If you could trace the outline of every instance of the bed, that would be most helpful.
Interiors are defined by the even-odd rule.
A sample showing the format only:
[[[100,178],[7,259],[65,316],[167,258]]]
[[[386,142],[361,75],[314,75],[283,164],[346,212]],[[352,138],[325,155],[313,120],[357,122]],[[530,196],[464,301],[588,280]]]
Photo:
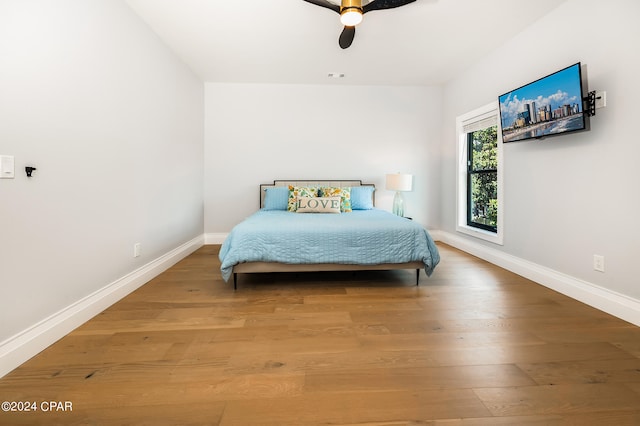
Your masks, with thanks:
[[[224,280],[228,281],[233,276],[234,289],[237,289],[238,274],[276,272],[342,271],[410,269],[416,270],[416,285],[419,285],[420,270],[424,269],[429,277],[440,260],[437,248],[432,238],[422,226],[410,219],[397,216],[375,207],[375,186],[358,180],[277,180],[270,184],[260,184],[259,210],[233,228],[220,248],[221,273]],[[321,203],[332,203],[332,214],[324,212]],[[309,207],[312,213],[300,213]],[[316,212],[316,207],[323,212]],[[339,208],[336,213],[336,202]]]

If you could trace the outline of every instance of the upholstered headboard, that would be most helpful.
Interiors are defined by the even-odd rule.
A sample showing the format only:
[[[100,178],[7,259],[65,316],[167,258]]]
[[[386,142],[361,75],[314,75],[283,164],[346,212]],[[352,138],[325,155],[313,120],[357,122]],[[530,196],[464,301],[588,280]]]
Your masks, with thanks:
[[[290,185],[294,186],[329,187],[343,187],[366,186],[376,187],[374,184],[363,184],[361,180],[274,180],[273,184],[260,184],[260,209],[264,206],[265,189],[269,187],[289,186]],[[372,201],[375,206],[375,190],[372,193]]]

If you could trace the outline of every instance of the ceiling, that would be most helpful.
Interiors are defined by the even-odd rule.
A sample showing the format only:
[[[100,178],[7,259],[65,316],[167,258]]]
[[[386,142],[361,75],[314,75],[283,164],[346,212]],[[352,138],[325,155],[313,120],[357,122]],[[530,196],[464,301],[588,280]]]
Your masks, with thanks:
[[[404,7],[368,12],[359,26],[352,46],[342,51],[337,41],[342,28],[338,13],[300,0],[128,0],[128,4],[189,67],[205,82],[376,85],[440,85],[461,72],[542,16],[562,4],[566,0],[418,0]],[[346,74],[340,79],[327,77],[332,72]]]

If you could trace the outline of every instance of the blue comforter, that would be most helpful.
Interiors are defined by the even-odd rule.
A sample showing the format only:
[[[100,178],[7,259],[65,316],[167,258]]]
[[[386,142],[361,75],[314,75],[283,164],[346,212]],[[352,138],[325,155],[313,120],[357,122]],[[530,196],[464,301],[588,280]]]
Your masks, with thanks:
[[[355,210],[349,213],[333,214],[295,213],[284,211],[260,210],[233,228],[223,244],[219,254],[222,276],[225,281],[230,278],[233,266],[239,263],[257,261],[296,264],[306,264],[329,263],[371,265],[383,263],[401,263],[413,261],[422,261],[425,266],[425,272],[430,276],[440,259],[438,251],[432,238],[422,226],[415,222],[392,214],[382,210]]]

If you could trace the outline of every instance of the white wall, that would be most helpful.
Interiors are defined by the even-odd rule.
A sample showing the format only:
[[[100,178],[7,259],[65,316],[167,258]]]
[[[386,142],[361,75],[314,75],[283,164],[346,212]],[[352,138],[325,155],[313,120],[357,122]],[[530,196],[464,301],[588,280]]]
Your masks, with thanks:
[[[439,168],[439,154],[441,122],[441,89],[426,87],[385,87],[227,84],[206,83],[205,91],[206,103],[205,122],[205,233],[228,233],[234,225],[258,209],[259,183],[270,183],[275,179],[359,179],[377,186],[377,207],[391,209],[393,193],[384,189],[385,174],[399,171],[414,174],[414,191],[405,194],[407,213],[428,228],[438,228]]]
[[[530,142],[511,143],[504,146],[504,247],[493,247],[516,257],[635,299],[640,299],[636,263],[640,248],[640,229],[637,224],[640,201],[638,194],[640,146],[637,140],[637,103],[640,96],[638,73],[640,66],[640,51],[637,47],[640,31],[637,20],[640,15],[640,3],[634,0],[569,0],[447,85],[444,89],[444,118],[442,156],[442,230],[455,234],[455,143],[455,116],[496,100],[500,94],[579,61],[586,66],[589,90],[606,90],[608,107],[598,110],[591,122],[591,131]],[[605,255],[606,273],[593,271],[593,254]],[[596,25],[591,33],[589,25]]]
[[[121,0],[64,0],[48,1],[18,0],[0,2],[0,155],[15,155],[16,179],[0,179],[0,343],[16,335],[203,233],[203,141],[204,85],[158,39]],[[133,243],[142,243],[142,256],[133,259]],[[28,164],[38,168],[29,179],[23,169]]]

